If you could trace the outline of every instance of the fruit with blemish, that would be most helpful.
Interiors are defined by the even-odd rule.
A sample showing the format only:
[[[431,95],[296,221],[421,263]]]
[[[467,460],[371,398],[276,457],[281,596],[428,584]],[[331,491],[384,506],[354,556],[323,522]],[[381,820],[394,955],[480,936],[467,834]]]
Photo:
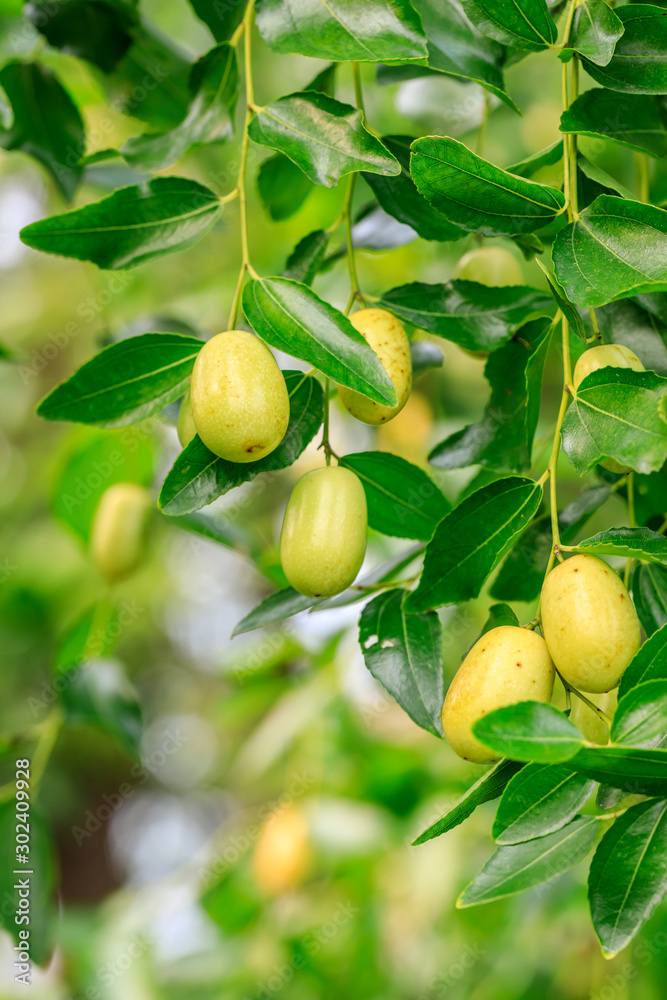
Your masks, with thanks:
[[[376,354],[395,388],[397,401],[394,406],[384,405],[373,401],[363,394],[342,386],[338,388],[340,400],[351,415],[363,422],[374,425],[384,424],[394,418],[404,407],[409,397],[412,384],[412,366],[409,340],[401,323],[388,311],[373,308],[360,310],[350,317],[351,323],[364,338]]]

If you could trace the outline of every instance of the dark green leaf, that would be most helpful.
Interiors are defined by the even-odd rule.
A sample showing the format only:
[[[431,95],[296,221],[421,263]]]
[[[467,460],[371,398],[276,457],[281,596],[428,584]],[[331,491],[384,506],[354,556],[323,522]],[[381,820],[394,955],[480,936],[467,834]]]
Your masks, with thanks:
[[[605,956],[610,959],[629,943],[667,891],[667,802],[649,800],[630,807],[604,835],[592,860],[589,878],[589,899],[593,923]]]
[[[486,579],[508,549],[528,525],[539,507],[542,496],[542,488],[532,480],[519,477],[508,477],[490,484],[470,495],[440,522],[431,541],[427,547],[423,573],[418,587],[408,598],[408,607],[417,611],[458,603],[478,596]]]
[[[634,572],[632,589],[633,597],[639,619],[646,633],[650,636],[667,623],[667,569],[660,566],[639,564]]]
[[[257,175],[257,186],[259,195],[271,218],[275,221],[281,221],[290,217],[296,213],[313,189],[313,184],[298,166],[282,154],[278,153],[263,161]]]
[[[512,626],[516,627],[520,625],[519,619],[509,605],[505,604],[496,604],[490,607],[488,616],[480,634],[480,637],[495,628],[503,626]]]
[[[226,43],[221,43],[203,56],[192,68],[190,80],[193,97],[186,117],[176,128],[165,133],[150,133],[130,139],[121,151],[124,158],[131,165],[151,171],[157,171],[176,161],[194,146],[223,142],[233,137],[233,120],[238,91],[238,71],[235,49]]]
[[[600,555],[612,555],[630,558],[635,558],[663,565],[667,564],[667,538],[663,535],[644,527],[638,528],[628,528],[623,527],[608,529],[578,543],[577,550],[587,553],[591,552]]]
[[[380,595],[367,604],[361,614],[359,625],[359,639],[366,666],[370,672],[390,693],[416,724],[437,736],[442,736],[442,723],[441,716],[444,697],[441,641],[442,628],[437,613],[413,614],[406,611],[404,604],[406,590],[396,589]]]
[[[19,931],[29,929],[29,952],[31,961],[41,966],[47,965],[53,951],[57,921],[57,911],[54,901],[55,875],[55,852],[50,831],[43,815],[33,801],[26,821],[30,825],[29,864],[21,867],[16,861],[17,854],[16,834],[17,815],[16,804],[13,800],[0,804],[0,897],[3,902],[0,908],[0,926],[10,934],[17,947],[17,951],[12,953],[12,961],[18,962],[18,949],[25,950],[25,939],[19,938]],[[19,911],[21,899],[17,879],[22,878],[29,880],[30,900],[30,927],[16,923],[15,916]],[[28,868],[32,874],[21,876],[13,874],[18,867]],[[17,974],[17,967],[13,967],[13,974]],[[35,983],[31,977],[30,986]]]
[[[411,172],[417,188],[431,204],[463,229],[487,236],[511,235],[531,232],[551,222],[565,205],[562,193],[554,188],[511,174],[475,154],[462,143],[449,137],[427,137],[416,140],[412,145]]]
[[[188,0],[197,16],[207,25],[217,42],[224,42],[229,40],[243,19],[247,5],[248,0],[237,0],[231,3],[227,0]]]
[[[665,394],[667,380],[650,372],[636,372],[632,370],[608,367],[593,372],[585,377],[574,394],[563,423],[563,446],[576,470],[582,474],[606,457],[611,458],[642,473],[648,473],[659,469],[667,457],[667,424],[660,418],[659,405]]]
[[[539,170],[546,166],[552,166],[559,162],[563,156],[563,141],[562,139],[555,142],[540,152],[536,153],[525,159],[511,165],[506,168],[508,172],[519,176],[530,177]]]
[[[330,241],[331,234],[325,230],[320,229],[314,231],[303,238],[297,245],[287,260],[286,268],[282,276],[310,286],[322,263]]]
[[[317,380],[300,372],[284,372],[290,399],[290,420],[287,431],[280,445],[270,454],[256,462],[236,464],[217,457],[206,448],[197,435],[178,457],[163,483],[158,505],[167,515],[185,514],[199,509],[243,483],[248,482],[265,472],[275,472],[291,465],[311,441],[322,421],[323,396],[321,386]]]
[[[605,746],[606,747],[585,748],[568,761],[568,767],[592,779],[635,794],[667,796],[667,750]]]
[[[55,388],[39,405],[38,414],[46,419],[71,421],[105,427],[116,427],[137,422],[159,411],[186,391],[188,379],[203,343],[193,338],[170,333],[148,333],[112,344],[80,368],[65,382]]]
[[[502,796],[495,818],[492,835],[499,844],[514,844],[550,834],[568,823],[586,803],[594,789],[594,782],[558,764],[533,763],[527,765],[511,779]]]
[[[667,290],[667,212],[653,206],[608,195],[601,195],[582,212],[579,219],[563,228],[558,234],[554,243],[553,258],[557,276],[571,301],[588,308],[603,305],[610,301],[641,292]]]
[[[86,144],[83,121],[77,107],[50,68],[37,63],[12,61],[5,64],[0,71],[0,83],[11,104],[13,120],[10,128],[0,128],[0,146],[7,150],[19,150],[32,156],[44,165],[53,177],[66,199],[71,200],[82,176],[81,158],[84,154]]]
[[[667,62],[664,57],[667,46],[667,21],[662,10],[650,5],[638,4],[621,8],[616,12],[624,27],[624,34],[618,41],[612,60],[605,66],[599,66],[587,59],[582,60],[586,69],[593,79],[609,89],[628,93],[649,94],[667,94]]]
[[[567,44],[579,54],[599,66],[606,66],[612,58],[617,41],[623,34],[625,29],[624,24],[604,0],[586,0],[575,11],[572,27]]]
[[[649,96],[627,94],[622,95],[612,90],[593,88],[578,97],[562,115],[560,129],[564,132],[604,138],[615,141],[632,149],[663,159],[667,156],[667,132],[656,101]]]
[[[278,623],[301,612],[310,608],[319,603],[319,599],[306,597],[289,586],[282,590],[270,595],[239,621],[232,632],[232,636],[246,633],[261,627]]]
[[[630,190],[596,163],[595,164],[579,153],[577,157],[577,173],[580,209],[587,207],[601,194],[614,195],[618,194],[625,199],[634,200],[634,196]]]
[[[423,372],[430,369],[442,367],[444,360],[443,354],[439,347],[431,342],[426,340],[412,340],[410,343],[413,379],[414,379]]]
[[[429,463],[441,468],[452,469],[478,464],[503,472],[520,472],[530,468],[532,459],[532,447],[539,414],[543,371],[552,327],[549,318],[535,320],[521,328],[513,339],[491,354],[486,364],[485,375],[491,387],[491,395],[481,420],[455,433],[436,446],[429,455]]]
[[[137,15],[133,3],[120,0],[107,0],[103,3],[96,0],[45,0],[45,2],[30,2],[24,4],[23,11],[27,18],[47,40],[51,46],[90,62],[108,73],[121,61],[132,43],[132,31],[137,22]]]
[[[364,488],[368,507],[368,518],[370,527],[384,534],[405,538],[413,538],[426,541],[430,539],[436,526],[450,510],[451,506],[435,483],[425,471],[402,458],[389,453],[369,451],[343,456],[339,464],[352,470],[359,478]]]
[[[324,94],[312,90],[285,96],[272,104],[258,110],[249,127],[248,134],[253,141],[282,153],[295,163],[313,182],[330,187],[335,186],[342,177],[351,172],[362,170],[391,176],[400,173],[400,165],[378,140],[364,128],[362,112],[350,105],[342,103]]]
[[[113,269],[129,268],[163,254],[185,250],[196,243],[212,226],[219,214],[219,200],[212,191],[192,180],[176,177],[157,177],[143,185],[125,188],[100,201],[68,213],[44,219],[28,226],[19,233],[23,242],[34,249],[66,257],[91,261],[102,268]]]
[[[90,724],[103,729],[115,737],[133,755],[137,755],[142,729],[142,713],[136,692],[115,661],[102,660],[85,665],[68,675],[68,684],[61,690],[61,699],[70,725]]]
[[[315,0],[259,0],[257,7],[257,25],[266,43],[278,53],[292,53],[335,61],[380,62],[407,62],[424,59],[427,53],[426,42],[420,19],[411,4],[405,0],[368,0],[361,6],[354,0],[328,0],[327,4]]]
[[[551,295],[566,319],[568,320],[573,330],[575,330],[582,340],[585,341],[587,336],[585,326],[579,311],[569,300],[555,275],[537,258],[536,263],[546,278]]]
[[[529,318],[554,309],[549,295],[527,286],[490,287],[474,282],[458,280],[443,284],[414,283],[391,289],[382,296],[381,305],[419,328],[449,340],[470,351],[493,351],[512,336]]]
[[[667,665],[663,651],[661,669],[650,672],[650,679],[643,680],[620,699],[611,728],[611,738],[614,743],[625,745],[635,745],[643,743],[667,730]]]
[[[592,848],[598,832],[598,825],[592,817],[575,820],[554,833],[521,844],[500,847],[469,886],[465,890],[457,902],[457,907],[462,908],[492,901],[523,892],[563,874],[581,861]]]
[[[257,333],[273,347],[314,366],[337,383],[362,393],[377,402],[393,405],[397,402],[394,387],[374,351],[341,312],[322,300],[308,286],[283,278],[254,279],[246,285],[243,295],[243,308],[249,323]]]
[[[573,757],[582,746],[583,738],[578,729],[560,712],[552,706],[536,701],[524,701],[519,703],[497,709],[484,716],[473,725],[473,734],[486,745],[508,757],[515,760],[545,763],[560,763]]]
[[[558,34],[557,28],[544,0],[462,0],[463,9],[473,24],[486,35],[505,45],[533,51],[543,50],[555,42]]]

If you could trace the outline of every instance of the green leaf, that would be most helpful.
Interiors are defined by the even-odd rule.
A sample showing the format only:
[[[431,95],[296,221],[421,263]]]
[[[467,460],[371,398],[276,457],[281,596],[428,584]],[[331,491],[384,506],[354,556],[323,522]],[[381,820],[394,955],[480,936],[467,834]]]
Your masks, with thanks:
[[[247,5],[248,0],[238,0],[234,3],[224,2],[220,0],[188,0],[198,18],[206,24],[217,42],[225,42],[230,39],[243,19]]]
[[[560,128],[563,133],[573,133],[612,140],[632,149],[663,159],[667,156],[667,131],[656,101],[650,96],[628,94],[622,95],[612,90],[593,88],[578,97],[562,115]]]
[[[354,0],[327,0],[326,4],[317,0],[259,0],[257,7],[257,25],[264,40],[270,48],[280,53],[292,53],[335,61],[378,62],[408,62],[425,59],[427,53],[426,42],[420,19],[411,4],[405,0],[368,0],[361,6]]]
[[[248,134],[253,141],[282,153],[295,163],[314,183],[332,187],[345,175],[360,170],[392,176],[400,173],[400,165],[379,140],[364,128],[362,112],[348,104],[344,104],[324,94],[312,90],[285,96],[272,104],[258,110],[249,127]]]
[[[23,242],[34,249],[75,259],[91,261],[101,268],[112,269],[130,268],[158,256],[187,249],[198,241],[212,226],[220,212],[219,200],[212,191],[192,180],[176,177],[157,177],[143,185],[124,188],[101,200],[71,212],[41,220],[22,229],[20,235]]]
[[[550,834],[570,822],[588,800],[594,788],[594,782],[558,764],[530,763],[526,765],[508,784],[499,803],[493,827],[492,835],[498,844],[514,844]]]
[[[554,833],[521,844],[500,847],[469,886],[465,890],[457,902],[459,908],[490,902],[520,893],[559,876],[579,863],[591,850],[598,832],[598,825],[593,818],[588,817],[575,820]]]
[[[132,43],[132,32],[137,22],[137,14],[133,4],[119,0],[108,0],[101,2],[94,0],[46,0],[46,2],[30,2],[23,5],[23,14],[46,39],[51,46],[94,64],[107,73],[111,72],[125,55]]]
[[[577,176],[579,204],[581,209],[589,206],[600,194],[613,195],[619,194],[623,199],[634,200],[632,192],[597,164],[590,161],[579,153],[577,159]]]
[[[632,590],[633,598],[639,619],[646,633],[650,636],[667,624],[667,569],[660,566],[639,564],[635,570],[633,577]]]
[[[368,518],[370,527],[382,533],[403,538],[413,538],[428,541],[432,536],[436,526],[450,510],[451,506],[435,483],[425,471],[402,458],[389,453],[369,451],[343,456],[339,464],[352,470],[360,480],[364,488],[368,507]]]
[[[194,338],[168,333],[147,333],[110,345],[81,367],[65,382],[58,386],[40,403],[37,413],[45,419],[72,421],[104,427],[117,427],[137,422],[161,410],[169,403],[183,395],[187,388],[187,381],[203,342]]]
[[[116,637],[119,631],[117,609],[112,607],[109,617],[103,625],[99,625],[99,603],[87,608],[77,619],[60,640],[53,663],[53,673],[58,674],[67,674],[81,666],[87,659],[107,656],[113,649]]]
[[[582,474],[605,458],[611,458],[642,473],[648,473],[659,469],[667,457],[667,424],[660,418],[659,405],[665,394],[667,380],[650,372],[636,372],[632,370],[607,367],[587,375],[574,393],[563,423],[563,447],[576,470]]]
[[[473,24],[486,35],[505,45],[533,51],[541,51],[556,41],[558,30],[544,0],[462,0],[463,9]]]
[[[557,276],[571,301],[588,308],[603,305],[610,301],[642,292],[667,290],[667,212],[654,206],[607,195],[601,195],[582,212],[578,220],[564,227],[558,234],[554,243],[553,258]]]
[[[32,156],[46,167],[66,199],[71,200],[81,179],[82,167],[79,161],[84,154],[86,141],[83,122],[79,110],[50,68],[34,62],[10,61],[0,69],[0,83],[11,104],[13,120],[9,128],[0,128],[0,146],[7,150],[19,150]]]
[[[494,482],[470,495],[440,522],[426,551],[423,573],[418,588],[407,598],[407,605],[412,610],[420,611],[458,603],[478,596],[486,579],[508,549],[528,525],[539,507],[542,496],[542,488],[532,480],[519,477],[507,477]]]
[[[306,597],[290,587],[288,587],[270,595],[239,621],[232,632],[232,637],[241,634],[249,632],[261,627],[276,624],[303,611],[308,610],[319,602],[319,599]]]
[[[604,0],[587,0],[576,9],[568,42],[569,47],[598,66],[606,66],[612,58],[618,40],[626,30],[624,24]]]
[[[490,594],[494,599],[528,602],[538,598],[552,546],[551,519],[548,515],[534,521],[508,555],[491,587]],[[558,514],[561,543],[570,544],[593,513],[603,505],[611,494],[609,486],[601,485],[585,491]]]
[[[589,901],[593,923],[605,956],[610,959],[629,943],[667,891],[667,802],[649,800],[632,806],[622,816],[618,817],[602,839],[592,860],[589,877]]]
[[[442,241],[456,240],[464,236],[465,232],[450,222],[444,215],[433,208],[417,189],[410,175],[410,147],[415,138],[403,135],[382,136],[382,143],[400,164],[401,173],[392,177],[384,177],[377,174],[367,173],[364,177],[384,211],[413,229],[424,239]]]
[[[512,626],[516,627],[520,625],[519,619],[509,605],[503,603],[490,606],[488,617],[480,633],[480,637],[495,628],[502,626]]]
[[[539,414],[543,371],[552,328],[549,318],[535,320],[521,328],[513,339],[491,354],[485,366],[485,375],[491,387],[491,395],[481,420],[456,432],[436,446],[429,455],[429,462],[439,468],[452,469],[478,464],[502,472],[520,472],[530,468],[532,459],[532,447]]]
[[[555,275],[537,258],[536,263],[546,278],[551,295],[561,311],[572,327],[580,337],[582,341],[586,341],[587,336],[585,327],[579,311],[569,300],[564,290]]]
[[[297,245],[287,260],[286,268],[282,276],[309,286],[311,285],[323,261],[332,235],[326,230],[318,229],[304,237]]]
[[[264,472],[274,473],[291,465],[311,441],[321,424],[323,409],[323,394],[319,382],[311,376],[292,371],[284,373],[290,400],[290,419],[287,431],[280,445],[264,458],[252,463],[232,463],[216,456],[208,450],[197,435],[177,458],[163,484],[158,503],[165,514],[174,515],[186,514],[199,509],[243,483],[251,481]]]
[[[611,555],[630,558],[635,558],[663,565],[667,564],[667,538],[663,535],[645,527],[637,528],[628,528],[623,527],[608,529],[581,541],[577,545],[577,551],[590,552],[600,555]]]
[[[410,346],[413,380],[419,375],[425,371],[430,369],[443,367],[444,357],[442,352],[438,346],[427,340],[411,340]]]
[[[515,762],[506,760],[501,760],[479,778],[465,793],[445,815],[432,825],[413,841],[413,846],[417,846],[427,842],[447,832],[464,822],[475,810],[478,806],[499,796],[510,780],[524,765]]]
[[[437,736],[443,736],[441,716],[444,694],[441,641],[442,629],[437,613],[413,614],[406,611],[404,604],[406,590],[397,589],[381,594],[366,605],[361,614],[359,625],[359,639],[366,666],[370,672],[388,691],[416,724]]]
[[[522,761],[534,761],[542,763],[560,763],[573,757],[582,746],[583,738],[578,729],[560,712],[552,706],[536,701],[525,701],[497,709],[479,719],[473,726],[473,734],[486,745],[512,759]]]
[[[193,96],[186,117],[175,129],[162,133],[149,133],[130,139],[121,150],[123,157],[130,165],[150,171],[158,171],[179,159],[192,147],[228,141],[233,135],[234,115],[239,86],[236,53],[234,47],[222,42],[204,55],[191,69],[190,85]]]
[[[61,690],[61,699],[70,725],[94,725],[108,732],[116,738],[132,756],[137,756],[142,730],[142,713],[136,692],[115,661],[101,660],[87,664],[68,675],[68,684]]]
[[[596,781],[623,789],[632,794],[667,796],[667,749],[657,749],[631,748],[616,746],[606,746],[583,749],[568,761],[568,767]]]
[[[424,545],[415,545],[410,548],[392,556],[381,563],[368,573],[360,578],[357,583],[336,596],[319,601],[312,609],[313,613],[350,605],[359,601],[367,601],[369,592],[357,588],[374,587],[380,583],[386,583],[398,576],[421,556],[424,550]]]
[[[487,236],[513,235],[530,232],[543,227],[554,219],[563,208],[564,200],[562,193],[554,188],[511,174],[477,155],[460,142],[452,138],[426,136],[412,143],[411,173],[418,190],[438,210],[463,229]]]
[[[394,386],[374,351],[341,312],[322,300],[308,286],[283,278],[254,279],[246,285],[243,295],[243,308],[249,323],[258,334],[273,347],[314,366],[337,383],[362,393],[377,402],[395,406],[396,398]]]
[[[557,164],[563,157],[563,141],[562,139],[555,142],[543,150],[507,167],[508,172],[519,176],[530,177],[545,166],[551,166]]]
[[[599,66],[586,58],[582,61],[590,77],[609,89],[627,93],[650,94],[667,94],[667,63],[664,58],[667,47],[667,21],[662,10],[652,5],[637,4],[617,9],[616,13],[625,28],[623,35],[618,41],[611,61],[605,66]]]
[[[283,221],[296,213],[313,189],[313,184],[298,166],[282,154],[278,153],[264,160],[260,166],[257,176],[257,189],[262,202],[274,221]]]
[[[654,678],[662,674],[662,678],[643,680],[621,698],[614,716],[611,732],[612,742],[623,745],[635,745],[643,743],[667,730],[667,665],[663,654],[663,661],[659,670],[650,676]]]
[[[40,966],[47,964],[53,952],[58,915],[54,901],[55,881],[55,851],[50,830],[39,808],[31,801],[28,819],[30,830],[29,855],[30,863],[24,866],[32,872],[23,876],[17,876],[14,872],[20,865],[16,863],[16,834],[17,816],[16,803],[13,799],[0,805],[0,896],[3,902],[0,912],[0,926],[10,934],[17,947],[25,947],[25,940],[19,937],[19,931],[29,929],[29,952],[31,961]],[[30,927],[16,923],[15,914],[19,912],[19,878],[28,879],[30,894]],[[18,962],[18,952],[12,952],[13,960]],[[35,982],[31,978],[30,987]]]
[[[553,304],[549,295],[527,286],[489,287],[476,282],[457,280],[444,284],[414,283],[397,287],[383,294],[380,305],[418,327],[451,341],[469,351],[493,351],[509,339],[529,318],[553,310]]]

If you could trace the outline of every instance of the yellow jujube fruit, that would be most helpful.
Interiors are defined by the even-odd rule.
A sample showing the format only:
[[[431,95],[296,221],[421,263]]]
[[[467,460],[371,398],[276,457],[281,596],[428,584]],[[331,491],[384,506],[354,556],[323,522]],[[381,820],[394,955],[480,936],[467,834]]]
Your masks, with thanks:
[[[339,466],[317,469],[304,475],[295,486],[286,509],[280,541],[280,552],[283,570],[290,585],[305,596],[323,598],[338,594],[352,584],[360,569],[365,555],[367,530],[367,508],[364,490],[358,477],[349,470]]]
[[[137,568],[144,556],[147,525],[151,500],[147,489],[134,483],[123,482],[112,485],[103,494],[94,513],[90,537],[90,550],[93,561],[101,573],[111,581],[119,580]]]
[[[270,816],[263,825],[256,843],[252,861],[253,874],[260,889],[271,895],[279,895],[292,889],[302,881],[310,866],[312,856],[307,821],[303,811],[293,805]]]
[[[475,248],[461,257],[456,266],[452,278],[477,282],[489,286],[521,285],[525,282],[520,265],[514,256],[506,249],[496,246]]]
[[[344,406],[353,417],[365,423],[376,425],[382,424],[390,420],[400,412],[409,397],[412,383],[412,366],[409,340],[401,323],[391,314],[383,309],[362,309],[350,316],[351,323],[364,338],[377,355],[393,384],[396,391],[397,403],[394,407],[377,403],[362,394],[343,386],[339,386],[339,396]]]
[[[192,412],[192,408],[190,394],[188,393],[183,399],[180,406],[177,424],[177,433],[181,445],[184,449],[197,434],[197,430]]]
[[[603,693],[619,685],[622,674],[640,647],[640,627],[637,615],[627,590],[622,581],[609,565],[597,557],[586,555],[575,555],[554,568],[542,586],[541,603],[542,629],[553,662],[567,682],[585,692]]]
[[[473,724],[493,710],[527,700],[550,702],[555,673],[544,639],[535,632],[516,626],[499,626],[484,634],[474,645],[459,668],[448,690],[443,707],[442,718],[444,733],[453,750],[464,759],[480,763],[487,763],[499,759],[499,755],[481,743],[472,733]]]
[[[271,453],[281,442],[287,429],[290,414],[289,399],[284,378],[272,354],[262,341],[249,332],[233,330],[216,335],[204,345],[196,360],[192,376],[190,396],[195,426],[202,441],[213,453],[224,459],[238,463],[254,462]]]

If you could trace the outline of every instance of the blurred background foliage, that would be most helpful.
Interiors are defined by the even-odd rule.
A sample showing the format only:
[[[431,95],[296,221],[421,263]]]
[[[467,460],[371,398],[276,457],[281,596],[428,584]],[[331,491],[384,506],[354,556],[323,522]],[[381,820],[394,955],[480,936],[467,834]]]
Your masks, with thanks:
[[[148,561],[117,590],[111,627],[118,640],[111,660],[100,648],[96,679],[108,702],[72,691],[68,670],[79,653],[76,637],[108,595],[86,556],[87,531],[100,491],[117,479],[157,485],[179,450],[171,414],[119,432],[99,432],[38,421],[33,412],[40,397],[106,343],[145,330],[193,330],[206,337],[223,329],[238,271],[237,204],[226,207],[223,222],[186,255],[166,256],[129,272],[104,273],[85,263],[39,255],[18,242],[21,226],[67,207],[42,168],[19,152],[0,157],[0,340],[14,360],[0,365],[0,714],[2,782],[11,780],[17,756],[30,755],[57,700],[72,708],[72,721],[57,738],[36,803],[54,831],[60,915],[58,948],[49,968],[34,971],[33,997],[64,998],[349,1000],[566,1000],[578,998],[665,1000],[667,936],[660,910],[629,949],[612,962],[602,960],[587,917],[583,873],[576,871],[527,895],[468,911],[455,910],[455,898],[489,855],[490,805],[446,837],[414,849],[410,841],[448,808],[480,772],[412,723],[366,673],[356,641],[357,607],[301,615],[279,626],[231,640],[233,625],[281,580],[276,544],[284,505],[296,477],[322,460],[312,446],[292,470],[224,496],[211,507],[221,541],[208,540],[155,513]],[[335,411],[331,441],[339,452],[379,446],[423,465],[430,446],[480,415],[487,394],[482,362],[444,342],[445,366],[420,376],[410,403],[396,421],[376,432]],[[474,146],[486,99],[477,86],[432,77],[377,87],[372,65],[363,70],[368,121],[381,133],[461,135]],[[508,88],[524,115],[492,101],[483,154],[501,166],[517,161],[558,139],[560,64],[549,54],[536,54],[507,69]],[[263,274],[279,274],[292,247],[309,231],[330,225],[340,212],[343,190],[313,187],[290,219],[272,222],[256,193],[254,179],[267,151],[251,146],[250,239],[254,265]],[[407,280],[444,281],[468,245],[415,241],[403,230],[393,250],[359,252],[361,288],[374,294]],[[83,110],[90,154],[118,145],[145,126],[112,105],[93,66],[47,49],[42,54]],[[209,33],[182,0],[143,0],[146,16],[191,59],[210,48]],[[257,101],[264,102],[304,86],[322,66],[312,59],[275,56],[257,39]],[[460,609],[445,609],[444,670],[449,679],[486,619],[490,599],[485,595]],[[233,186],[239,152],[235,143],[193,152],[168,172],[196,178],[222,194]],[[21,16],[20,0],[0,2],[3,58],[34,53],[43,43]],[[581,138],[582,152],[632,190],[637,189],[633,153],[618,146]],[[543,471],[559,392],[559,368],[555,354],[547,375],[534,467]],[[99,199],[121,170],[131,184],[137,177],[129,168],[102,164],[89,169],[76,204]],[[342,308],[347,298],[347,275],[342,258],[316,280],[317,293]],[[23,987],[13,983],[11,941],[0,937],[0,997],[22,996]],[[458,498],[478,470],[434,474],[450,500]],[[369,568],[401,548],[396,540],[374,535],[367,554]],[[659,162],[652,178],[653,201],[667,199],[667,169]],[[563,502],[575,497],[582,483],[563,460]],[[623,511],[615,498],[587,530],[590,535]],[[337,97],[352,100],[352,79],[344,67],[337,80]],[[526,283],[545,287],[536,264],[522,262]],[[372,197],[360,181],[355,205],[361,211]],[[143,712],[143,733],[137,738],[137,696]],[[533,606],[516,607],[522,622],[532,618]],[[561,183],[550,167],[537,179]]]

